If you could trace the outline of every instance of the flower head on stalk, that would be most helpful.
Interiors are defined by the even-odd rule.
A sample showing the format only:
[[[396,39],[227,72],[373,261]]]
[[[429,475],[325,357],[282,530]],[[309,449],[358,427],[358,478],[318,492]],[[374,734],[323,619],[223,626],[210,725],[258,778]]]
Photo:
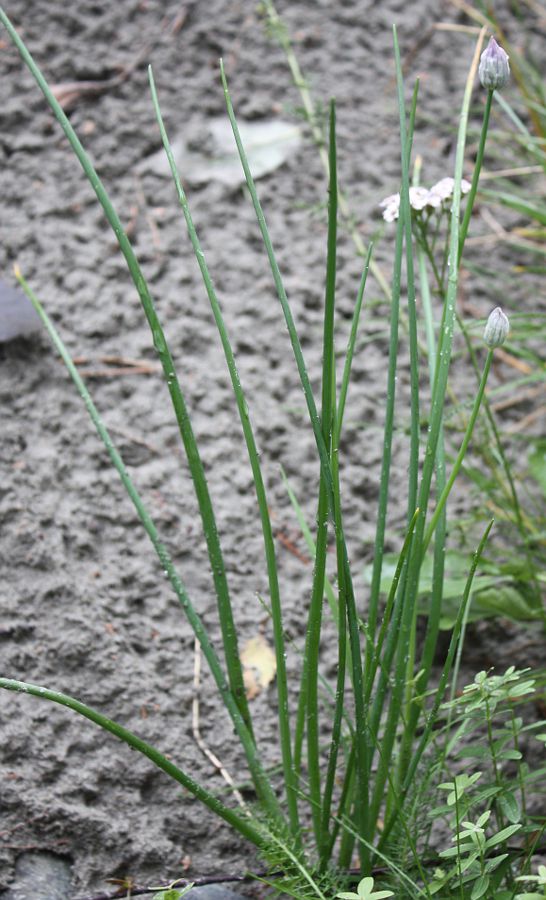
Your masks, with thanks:
[[[483,339],[486,344],[491,350],[501,346],[504,343],[509,332],[509,320],[500,307],[496,307],[489,316],[485,327]]]
[[[505,51],[499,46],[494,37],[491,38],[488,46],[481,56],[478,72],[480,81],[483,87],[491,91],[502,89],[507,83],[510,77],[509,58]]]
[[[418,213],[427,208],[431,210],[443,208],[443,204],[453,196],[454,179],[446,176],[429,189],[422,187],[410,187],[409,192],[410,207]],[[385,221],[392,222],[398,219],[400,206],[400,194],[398,193],[383,199],[379,205],[383,210],[382,214]],[[465,194],[469,192],[471,184],[463,178],[461,184],[461,194]]]

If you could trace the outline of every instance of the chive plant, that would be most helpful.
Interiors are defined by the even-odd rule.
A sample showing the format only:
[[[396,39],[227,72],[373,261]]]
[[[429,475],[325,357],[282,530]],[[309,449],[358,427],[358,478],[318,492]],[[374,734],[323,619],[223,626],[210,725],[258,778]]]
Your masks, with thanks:
[[[6,14],[0,8],[0,19],[41,89],[79,161],[116,236],[142,304],[162,368],[197,496],[215,588],[224,659],[217,653],[151,516],[136,488],[56,328],[20,272],[16,275],[41,317],[85,405],[203,651],[243,751],[256,795],[256,804],[239,809],[213,793],[132,732],[65,693],[2,676],[0,688],[27,693],[68,707],[141,752],[260,850],[270,864],[285,871],[275,887],[298,896],[324,897],[329,878],[349,868],[356,848],[363,886],[373,887],[372,870],[379,862],[392,869],[410,897],[431,896],[408,818],[410,789],[421,769],[448,684],[470,596],[472,582],[491,526],[489,522],[472,561],[443,669],[428,704],[421,699],[429,689],[441,607],[447,499],[465,456],[483,397],[493,353],[507,331],[503,311],[495,311],[486,328],[487,355],[479,391],[456,462],[447,478],[442,433],[454,327],[459,265],[475,190],[469,195],[462,229],[460,211],[465,141],[472,88],[480,47],[478,43],[462,102],[452,193],[447,289],[439,328],[435,330],[430,307],[426,312],[431,394],[420,389],[419,321],[413,251],[410,165],[418,86],[407,109],[396,29],[394,39],[400,126],[401,186],[390,299],[390,335],[384,439],[371,590],[367,598],[355,594],[347,548],[339,473],[344,413],[371,252],[367,252],[341,378],[336,371],[336,297],[338,197],[335,103],[330,104],[328,147],[328,219],[320,410],[315,399],[282,276],[236,122],[224,69],[220,66],[226,106],[303,390],[319,466],[315,535],[305,526],[314,561],[298,705],[290,708],[283,619],[276,555],[265,487],[251,421],[251,405],[245,395],[219,301],[172,154],[151,69],[149,73],[152,101],[179,201],[227,362],[252,472],[262,528],[276,656],[281,790],[265,767],[244,689],[236,626],[218,528],[180,379],[139,263],[101,180],[34,60]],[[391,474],[403,269],[408,283],[406,313],[409,324],[411,412],[406,525],[397,568],[384,606],[380,591]],[[329,705],[322,702],[319,687],[319,650],[325,595],[330,602],[338,632],[337,676]],[[420,657],[416,643],[418,585],[424,555],[430,542],[434,542],[434,579],[425,641]],[[419,884],[390,859],[391,847],[401,833],[408,839]],[[336,544],[336,587],[325,574],[329,535]],[[428,407],[429,429],[423,444],[420,432],[420,410]],[[326,753],[319,739],[326,721],[330,737]]]
[[[480,440],[475,442],[474,449],[487,473],[486,479],[474,467],[466,472],[475,478],[481,493],[492,490],[502,498],[494,506],[497,517],[517,529],[518,537],[510,566],[514,574],[513,587],[517,594],[517,603],[511,603],[501,581],[495,610],[500,614],[523,621],[545,616],[541,590],[542,570],[539,543],[536,538],[541,532],[541,517],[529,523],[529,510],[520,499],[516,476],[503,446],[502,438],[488,396],[484,394],[482,402],[485,414]],[[450,214],[447,201],[451,198],[453,178],[444,178],[428,192],[414,185],[410,190],[432,195],[437,216],[436,221],[430,220],[431,209],[423,210],[422,203],[414,208],[412,219],[419,273],[420,291],[426,334],[426,351],[432,364],[435,353],[435,337],[429,334],[427,310],[430,306],[428,277],[421,255],[424,248],[432,271],[432,289],[445,299],[449,241],[443,251],[437,246],[442,235],[441,218]],[[492,59],[482,66],[482,79],[486,92],[472,185],[464,179],[461,183],[461,192],[473,191],[461,224],[461,256],[474,204],[474,200],[482,165],[491,109],[494,101],[514,127],[524,152],[529,154],[529,160],[544,168],[545,155],[527,126],[516,114],[500,90],[511,76],[507,55],[496,45]],[[278,12],[272,0],[262,0],[261,6],[268,34],[283,50],[293,83],[301,97],[301,109],[326,172],[328,165],[324,139],[322,105],[313,99],[309,85],[310,81],[301,69],[287,23]],[[540,135],[544,130],[539,119],[545,122],[544,92],[539,73],[509,44],[514,75],[535,131]],[[544,211],[526,197],[520,197],[520,186],[507,182],[509,193],[480,189],[480,198],[500,203],[539,223],[544,221]],[[340,190],[339,202],[341,224],[350,235],[358,254],[365,255],[366,251],[355,212],[350,207],[346,192]],[[469,327],[457,312],[457,325],[463,336],[478,385],[482,374]],[[510,351],[526,359],[529,352],[538,365],[536,377],[540,378],[540,362],[534,350],[525,344],[526,331],[519,331],[517,344]],[[492,9],[488,9],[486,14],[469,12],[481,25],[487,20],[491,31],[506,40]],[[397,194],[383,201],[385,219],[391,222],[397,219],[401,196]],[[537,229],[535,242],[510,239],[510,245],[539,255],[544,254]],[[382,268],[372,260],[371,271],[377,286],[385,297],[390,298],[390,292]],[[437,485],[442,479],[443,437],[440,433],[435,476]],[[497,149],[499,143],[513,145],[514,136],[497,130],[495,134]],[[534,338],[541,325],[536,310],[532,315]],[[409,327],[403,307],[399,316],[403,328]],[[508,166],[515,171],[523,171],[512,158]],[[439,584],[443,574],[438,564],[435,570]],[[506,383],[503,391],[514,390],[514,383]],[[479,519],[481,501],[473,517]],[[432,253],[430,244],[437,252],[438,258]]]

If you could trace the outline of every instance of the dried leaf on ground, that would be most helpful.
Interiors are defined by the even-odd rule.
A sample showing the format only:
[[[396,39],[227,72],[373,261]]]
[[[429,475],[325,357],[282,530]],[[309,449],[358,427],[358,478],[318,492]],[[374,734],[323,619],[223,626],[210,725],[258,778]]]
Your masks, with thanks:
[[[276,659],[273,651],[262,635],[258,635],[246,642],[241,654],[241,660],[243,667],[243,674],[247,698],[250,700],[254,698],[272,682],[276,673]]]
[[[230,124],[225,116],[209,119],[205,126],[186,125],[183,134],[175,135],[171,142],[174,159],[182,179],[194,185],[203,184],[215,180],[232,187],[244,182],[244,176]],[[294,156],[301,142],[301,132],[296,124],[276,119],[247,122],[239,121],[239,130],[253,176],[256,179],[270,173]],[[170,178],[170,169],[164,150],[162,149],[144,161],[142,170]]]

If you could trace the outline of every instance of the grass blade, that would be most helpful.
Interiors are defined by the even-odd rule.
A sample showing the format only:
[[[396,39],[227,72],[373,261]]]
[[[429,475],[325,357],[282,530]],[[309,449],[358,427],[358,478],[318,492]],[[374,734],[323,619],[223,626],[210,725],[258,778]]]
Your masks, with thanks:
[[[442,671],[431,710],[427,715],[426,722],[421,738],[406,772],[403,784],[397,796],[397,803],[401,809],[404,798],[415,775],[418,765],[427,746],[442,702],[444,698],[457,647],[469,600],[474,576],[494,521],[492,519],[488,524],[474,555],[467,579],[456,621],[454,625],[446,658]],[[395,811],[386,823],[379,845],[380,850],[385,843],[398,815],[398,810]]]
[[[427,624],[421,660],[421,664],[426,670],[432,665],[439,633],[444,583],[446,538],[447,524],[447,512],[445,506],[437,521],[434,533],[434,554],[431,596],[427,616]],[[424,316],[429,369],[430,390],[432,395],[436,358],[436,349],[437,341],[434,329],[430,290],[426,267],[425,254],[422,248],[418,246],[417,250],[422,304]],[[445,486],[446,474],[444,429],[442,424],[439,435],[436,453],[435,488],[435,497],[437,502]],[[417,679],[417,690],[420,690],[420,683]]]
[[[292,44],[288,29],[271,0],[264,0],[263,4],[271,31],[283,50],[290,70],[293,82],[300,94],[303,112],[310,129],[312,138],[318,149],[320,159],[327,177],[329,177],[329,164],[327,151],[319,117],[320,113],[318,105],[314,103],[307,81],[302,72]],[[359,256],[363,258],[367,256],[368,251],[362,239],[360,230],[355,223],[355,218],[344,193],[338,190],[338,203],[344,226],[349,232]],[[379,266],[375,261],[371,259],[370,264],[371,271],[384,295],[389,299],[390,295],[389,286]]]
[[[227,110],[247,184],[253,204],[270,265],[275,285],[287,326],[306,402],[320,460],[321,468],[328,491],[328,502],[330,513],[333,519],[335,515],[334,485],[328,450],[322,434],[322,429],[295,325],[263,212],[257,194],[237,125],[222,62],[221,73]],[[355,711],[357,725],[356,732],[357,752],[356,756],[357,780],[361,796],[365,794],[367,749],[366,743],[363,698],[363,677],[357,614],[352,581],[341,519],[336,522],[338,540],[342,546],[343,562],[347,591],[347,608],[349,633],[352,656]],[[365,808],[362,804],[362,816]]]
[[[168,550],[160,539],[158,531],[127,471],[120,455],[116,449],[95,405],[61,338],[39,301],[19,273],[18,279],[45,326],[82,399],[100,437],[147,534],[156,552],[162,569],[166,574],[183,608],[194,633],[199,641],[223,702],[231,718],[244,750],[256,790],[267,810],[274,816],[282,818],[277,799],[258,756],[254,741],[239,710],[226,679],[216,652],[175,568]]]
[[[459,239],[459,258],[462,257],[465,242],[472,213],[480,175],[484,154],[492,101],[494,91],[489,90],[487,95],[484,112],[479,144],[474,167],[470,191],[467,198],[465,211],[462,222]]]
[[[332,472],[334,484],[334,525],[336,540],[338,591],[338,668],[334,711],[327,769],[321,813],[318,845],[322,868],[326,867],[328,859],[330,813],[341,737],[341,729],[344,710],[345,686],[347,655],[347,602],[343,547],[340,541],[341,525],[341,505],[339,475],[339,448],[338,443],[339,427],[337,421],[334,328],[337,256],[337,225],[338,201],[336,135],[335,105],[332,100],[330,108],[329,170],[330,174],[328,230],[328,254],[327,265],[323,364],[322,406],[323,432],[331,447]],[[365,282],[364,276],[360,296],[362,299]]]
[[[493,357],[493,351],[489,349],[479,386],[474,401],[472,410],[463,439],[449,478],[442,491],[433,514],[427,527],[423,540],[423,556],[426,551],[440,516],[443,511],[453,485],[463,463],[482,401]]]
[[[459,237],[461,185],[470,102],[483,34],[482,29],[467,79],[459,121],[451,214],[448,286],[440,335],[432,397],[429,430],[424,456],[418,502],[419,512],[415,529],[415,536],[410,550],[407,573],[403,586],[404,591],[393,686],[387,719],[382,739],[382,754],[376,779],[372,808],[375,816],[379,812],[394,748],[399,720],[408,681],[407,657],[410,651],[418,594],[419,578],[423,555],[422,546],[432,478],[435,467],[438,443],[443,421],[443,412],[450,366],[458,282]],[[411,747],[420,712],[419,707],[413,704],[404,728],[404,752],[398,778],[404,781],[411,752]],[[420,671],[420,691],[425,691],[431,667]]]
[[[408,522],[415,513],[419,468],[419,446],[420,430],[419,407],[419,383],[417,325],[413,255],[413,237],[409,194],[410,184],[410,158],[409,151],[412,141],[412,134],[407,133],[403,75],[396,27],[392,27],[399,112],[399,123],[401,151],[401,170],[402,180],[400,196],[401,212],[404,221],[405,239],[410,362],[410,438],[408,476]],[[406,657],[407,683],[405,694],[405,715],[407,719],[412,689],[412,675],[415,663],[415,655],[417,616],[415,608],[408,638],[408,647],[400,646],[398,651]],[[408,751],[402,741],[401,758]]]
[[[371,636],[375,634],[377,623],[387,515],[389,486],[392,455],[392,440],[394,425],[399,331],[402,264],[405,218],[409,208],[404,207],[400,212],[396,233],[391,295],[389,349],[385,411],[383,447],[379,488],[379,497],[376,518],[376,530],[374,546],[374,556],[368,613],[368,625]],[[413,97],[409,128],[406,145],[406,154],[410,153],[413,137],[413,129],[417,100],[417,85]]]
[[[409,628],[417,600],[419,576],[422,559],[422,546],[432,478],[436,462],[438,443],[442,430],[444,406],[450,367],[458,283],[461,187],[469,110],[474,78],[484,33],[483,28],[476,45],[474,55],[467,79],[460,115],[457,141],[450,229],[448,283],[442,325],[439,338],[430,414],[430,426],[424,454],[418,504],[421,511],[416,527],[416,539],[410,555],[405,605],[407,613],[402,625],[403,633]],[[423,670],[419,688],[425,689],[430,669]],[[418,710],[414,708],[409,726],[413,732],[418,718]],[[405,678],[405,673],[401,669],[399,676],[401,684]]]
[[[275,643],[280,744],[283,762],[283,771],[291,826],[294,834],[300,833],[297,808],[297,780],[292,758],[284,633],[275,549],[267,499],[259,458],[246,400],[239,376],[231,344],[215,289],[193,221],[186,196],[176,166],[160,109],[152,70],[149,66],[149,76],[152,99],[164,147],[170,167],[179,202],[182,209],[191,243],[199,267],[221,341],[231,380],[252,471],[261,521],[269,583],[271,616],[273,624]],[[229,645],[233,666],[239,665],[236,641]]]
[[[53,94],[39,68],[4,12],[0,8],[0,19],[8,31],[10,37],[43,93],[95,193],[118,242],[136,288],[153,337],[154,345],[162,366],[192,477],[198,502],[216,594],[229,679],[233,694],[248,729],[252,735],[251,719],[245,693],[237,646],[236,630],[234,625],[224,563],[214,513],[204,470],[193,432],[189,415],[176,372],[175,366],[147,284],[133,249],[106,191],[87,154],[63,110]]]
[[[323,469],[321,467],[317,519],[317,533],[312,595],[309,612],[306,640],[306,650],[303,666],[301,695],[305,697],[307,737],[307,765],[311,805],[316,843],[319,848],[322,844],[322,830],[319,737],[318,682],[318,666],[326,565],[328,530],[328,487]],[[337,172],[335,130],[335,104],[330,104],[329,181],[327,259],[323,338],[323,350],[321,424],[323,442],[328,449],[331,462],[332,433],[335,409],[334,326],[337,243]]]
[[[346,351],[344,367],[341,382],[337,406],[335,440],[335,444],[339,446],[345,409],[347,395],[351,372],[360,317],[373,248],[373,244],[369,244],[367,253],[352,320],[350,334]]]
[[[182,770],[175,765],[155,748],[121,725],[78,700],[68,695],[36,685],[0,677],[0,688],[31,695],[66,707],[91,721],[120,739],[133,749],[148,757],[155,765],[180,784],[210,809],[213,813],[221,818],[244,837],[260,848],[267,842],[259,827],[251,821],[227,807],[214,795],[208,791]]]

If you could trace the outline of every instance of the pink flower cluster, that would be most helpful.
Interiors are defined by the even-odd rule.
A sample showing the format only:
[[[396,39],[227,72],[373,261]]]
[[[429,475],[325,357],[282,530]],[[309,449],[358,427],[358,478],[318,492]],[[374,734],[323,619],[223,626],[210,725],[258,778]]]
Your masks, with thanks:
[[[444,202],[450,199],[453,193],[454,179],[446,176],[429,189],[422,187],[409,187],[409,198],[412,209],[420,211],[427,207],[434,209],[441,207]],[[399,218],[400,194],[398,193],[383,199],[379,205],[383,210],[382,214],[385,221],[392,222]],[[462,178],[461,189],[462,194],[467,194],[471,187],[470,183]]]

